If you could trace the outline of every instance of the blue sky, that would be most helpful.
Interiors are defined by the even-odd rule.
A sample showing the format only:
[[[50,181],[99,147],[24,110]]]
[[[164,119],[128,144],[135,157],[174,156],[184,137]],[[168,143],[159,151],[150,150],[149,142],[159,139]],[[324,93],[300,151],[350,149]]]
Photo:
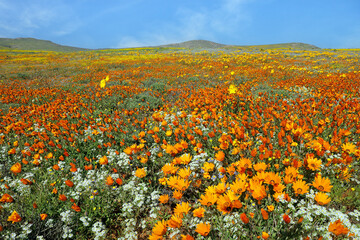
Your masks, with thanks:
[[[0,0],[0,37],[14,38],[19,37],[30,37],[52,41],[59,44],[89,48],[112,48],[150,46],[200,39],[214,41],[220,43],[238,45],[249,45],[294,42],[302,42],[312,44],[322,48],[360,48],[360,0],[184,0],[180,1],[170,0],[15,0]]]

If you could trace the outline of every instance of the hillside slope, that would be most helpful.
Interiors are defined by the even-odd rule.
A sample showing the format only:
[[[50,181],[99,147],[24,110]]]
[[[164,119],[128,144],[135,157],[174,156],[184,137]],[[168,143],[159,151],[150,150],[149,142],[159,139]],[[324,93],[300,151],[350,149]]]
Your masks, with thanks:
[[[60,45],[47,40],[43,40],[32,38],[0,38],[0,49],[7,50],[34,50],[55,51],[63,52],[82,51],[86,50],[88,49]]]

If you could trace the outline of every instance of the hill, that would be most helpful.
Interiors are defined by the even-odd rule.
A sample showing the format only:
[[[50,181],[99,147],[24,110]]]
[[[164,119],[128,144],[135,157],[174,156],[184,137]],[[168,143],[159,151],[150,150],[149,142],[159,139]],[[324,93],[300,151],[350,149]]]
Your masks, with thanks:
[[[314,45],[303,43],[279,43],[281,44],[276,44],[258,45],[240,46],[228,46],[231,47],[239,48],[252,49],[282,49],[301,50],[318,50],[322,49]]]
[[[156,46],[158,47],[171,48],[175,48],[198,49],[241,49],[248,50],[252,49],[256,50],[265,49],[280,49],[303,50],[319,50],[320,48],[316,46],[310,44],[302,43],[282,43],[278,44],[256,45],[227,45],[205,40],[192,40],[190,41],[189,41],[164,45]]]
[[[52,51],[67,52],[80,51],[89,50],[87,49],[60,45],[47,40],[43,40],[32,38],[0,38],[0,49],[3,50],[37,50]]]
[[[176,43],[164,45],[157,46],[159,47],[172,48],[179,48],[198,49],[209,49],[222,48],[226,46],[228,46],[227,45],[216,43],[211,41],[203,40],[190,40],[192,41],[188,41],[179,43]]]

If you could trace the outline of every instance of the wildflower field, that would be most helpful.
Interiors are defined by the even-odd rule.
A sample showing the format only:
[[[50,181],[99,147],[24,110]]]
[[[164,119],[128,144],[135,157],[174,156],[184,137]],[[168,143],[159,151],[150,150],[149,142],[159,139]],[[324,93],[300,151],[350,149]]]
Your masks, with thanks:
[[[0,239],[253,239],[360,239],[360,50],[321,50],[317,51],[259,50],[190,51],[179,49],[144,48],[63,53],[36,51],[0,51]]]

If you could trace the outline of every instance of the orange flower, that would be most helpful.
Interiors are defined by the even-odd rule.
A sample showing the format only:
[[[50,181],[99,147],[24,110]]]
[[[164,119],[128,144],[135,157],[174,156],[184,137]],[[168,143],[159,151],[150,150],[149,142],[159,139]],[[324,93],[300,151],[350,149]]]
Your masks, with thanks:
[[[12,223],[19,222],[22,220],[22,219],[19,214],[15,211],[13,211],[11,215],[8,217],[7,221],[12,221]]]
[[[16,149],[14,148],[13,148],[9,150],[8,153],[9,155],[14,154],[16,153]]]
[[[265,232],[262,232],[262,238],[264,239],[268,239],[269,238],[269,234]]]
[[[116,181],[116,182],[118,185],[122,185],[123,184],[123,180],[121,178],[117,178]]]
[[[344,226],[341,221],[342,220],[337,220],[337,221],[330,223],[329,228],[328,226],[328,231],[336,235],[337,236],[341,235],[345,235],[348,234],[349,230],[349,229]]]
[[[317,178],[316,176],[312,184],[312,185],[319,190],[325,192],[330,192],[332,187],[334,186],[330,185],[330,179],[324,177],[323,179],[321,176],[317,176]]]
[[[71,208],[77,212],[80,212],[81,210],[81,209],[78,205],[77,206],[75,202]]]
[[[33,182],[27,179],[21,178],[20,181],[25,185],[31,185]]]
[[[243,213],[240,215],[240,220],[241,218],[242,222],[246,224],[249,223],[249,218],[245,215],[247,214]]]
[[[213,205],[217,201],[217,197],[216,194],[210,193],[206,193],[205,195],[201,195],[201,199],[199,201],[202,205],[206,206],[210,207],[209,206]]]
[[[177,214],[181,215],[182,216],[183,214],[187,214],[191,208],[190,207],[188,202],[182,202],[181,204],[177,204],[175,210],[174,208],[174,213]]]
[[[224,152],[222,151],[218,151],[215,155],[215,159],[221,162],[224,160],[225,156]]]
[[[295,191],[296,195],[299,194],[303,194],[307,193],[309,188],[308,184],[304,181],[300,180],[298,180],[292,184],[294,185],[292,186],[294,191]]]
[[[331,200],[331,198],[324,192],[318,192],[317,194],[316,192],[315,198],[316,202],[321,205],[325,205],[329,203]]]
[[[67,199],[67,198],[64,194],[60,194],[59,196],[59,200],[64,201],[68,200]]]
[[[188,235],[185,235],[181,234],[181,240],[193,240],[195,239],[191,236],[187,234]]]
[[[163,219],[162,221],[158,221],[153,228],[152,231],[153,234],[158,236],[162,236],[166,233],[167,229],[167,225],[165,221]]]
[[[270,212],[274,211],[274,208],[276,208],[272,205],[268,205],[270,206],[267,206],[268,211]]]
[[[196,229],[195,231],[201,235],[203,236],[207,236],[209,234],[211,226],[209,223],[199,223],[198,225],[197,223]]]
[[[48,216],[48,214],[40,214],[40,216],[41,220],[45,220]]]
[[[176,189],[173,193],[173,198],[178,199],[176,200],[180,200],[182,198],[183,194],[181,191],[177,190]]]
[[[66,180],[65,183],[67,186],[72,187],[74,186],[74,183],[72,181],[68,180]]]
[[[193,211],[193,216],[196,217],[200,217],[198,218],[204,217],[205,209],[201,207],[198,208]]]
[[[181,164],[182,164],[186,165],[189,164],[192,158],[192,156],[190,154],[186,153],[187,154],[182,154],[184,155],[180,156],[181,162],[180,160]]]
[[[142,178],[146,176],[146,172],[144,168],[138,168],[135,173],[135,176],[139,178]]]
[[[173,215],[172,215],[170,219],[167,222],[168,226],[172,228],[177,228],[181,227],[182,223],[182,219],[181,216],[180,216],[177,214]]]
[[[8,194],[6,193],[1,197],[0,202],[1,203],[7,203],[5,202],[10,203],[14,201],[14,199]]]
[[[321,167],[322,161],[318,159],[313,157],[314,156],[308,156],[306,160],[307,164],[307,166],[310,170],[315,171],[320,169]]]
[[[267,166],[267,164],[263,162],[258,163],[253,165],[254,170],[258,172],[262,172],[266,170]]]
[[[11,173],[12,171],[16,176],[16,174],[21,172],[21,164],[19,163],[15,163],[10,169]]]
[[[108,164],[108,161],[107,156],[104,156],[99,159],[99,164],[104,165]]]
[[[262,207],[261,209],[261,213],[264,220],[268,220],[269,216],[268,212],[264,209]]]
[[[245,192],[246,188],[246,183],[247,185],[246,181],[241,180],[237,179],[230,185],[230,189],[234,191],[234,192],[238,194],[243,194],[241,193]]]
[[[291,222],[291,218],[286,214],[284,214],[283,217],[284,222],[288,224]]]
[[[110,176],[108,176],[106,180],[106,185],[110,186],[114,184],[114,181],[112,177]]]
[[[167,203],[169,200],[169,196],[167,195],[161,195],[159,198],[159,202],[163,204]]]

